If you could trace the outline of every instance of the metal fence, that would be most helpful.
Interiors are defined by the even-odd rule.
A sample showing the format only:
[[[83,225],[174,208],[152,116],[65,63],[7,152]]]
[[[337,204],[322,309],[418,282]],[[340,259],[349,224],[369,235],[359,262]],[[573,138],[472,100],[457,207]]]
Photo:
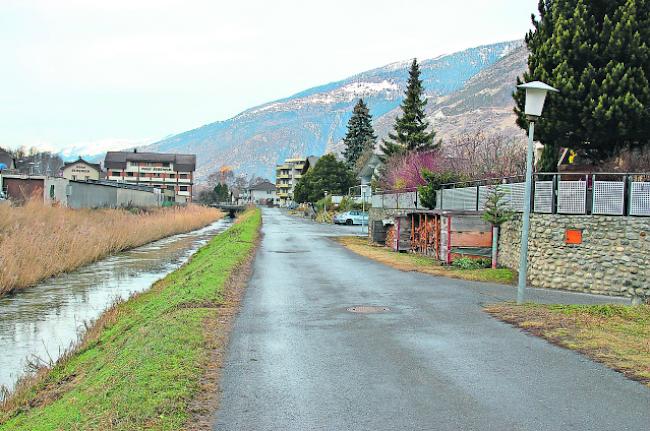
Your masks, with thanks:
[[[414,188],[397,191],[383,191],[375,192],[372,196],[372,207],[375,208],[398,209],[416,209],[421,208],[420,197],[417,189]]]
[[[534,175],[531,208],[533,212],[551,214],[581,214],[650,216],[650,173],[538,173]],[[522,177],[508,177],[461,183],[445,184],[438,194],[438,208],[445,210],[483,211],[490,191],[496,187],[503,193],[506,205],[513,211],[522,212],[524,206],[525,184]]]

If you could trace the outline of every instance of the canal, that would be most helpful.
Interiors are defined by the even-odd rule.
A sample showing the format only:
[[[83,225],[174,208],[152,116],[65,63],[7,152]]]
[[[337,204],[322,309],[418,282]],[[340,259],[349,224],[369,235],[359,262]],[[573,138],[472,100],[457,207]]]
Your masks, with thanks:
[[[46,280],[35,286],[0,298],[0,384],[10,389],[15,385],[16,380],[25,373],[28,363],[38,363],[55,361],[76,342],[85,325],[98,317],[116,301],[125,299],[135,293],[146,290],[157,280],[181,266],[203,245],[220,232],[230,226],[231,219],[225,218],[199,230],[166,238],[107,258],[83,267],[76,271]]]

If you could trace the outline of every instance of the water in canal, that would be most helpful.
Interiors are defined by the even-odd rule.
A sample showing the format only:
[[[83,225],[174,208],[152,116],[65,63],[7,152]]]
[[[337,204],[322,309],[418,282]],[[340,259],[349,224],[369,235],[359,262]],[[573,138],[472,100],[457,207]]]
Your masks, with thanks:
[[[135,249],[112,256],[84,267],[76,271],[46,280],[38,285],[0,298],[0,384],[10,388],[15,384],[16,379],[24,373],[26,363],[28,358],[40,358],[47,361],[57,359],[76,339],[85,322],[92,321],[117,300],[127,298],[134,293],[146,290],[154,282],[183,264],[190,256],[215,235],[231,225],[231,219],[225,218],[199,230],[166,238]]]

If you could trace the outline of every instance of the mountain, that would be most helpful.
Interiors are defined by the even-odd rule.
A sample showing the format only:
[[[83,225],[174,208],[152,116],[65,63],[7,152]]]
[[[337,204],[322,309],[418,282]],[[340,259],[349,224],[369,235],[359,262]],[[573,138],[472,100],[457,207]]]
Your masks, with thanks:
[[[288,157],[296,155],[320,155],[327,151],[338,151],[354,104],[362,96],[369,106],[380,137],[385,136],[399,107],[406,84],[410,64],[408,60],[361,73],[346,79],[306,90],[292,96],[247,110],[228,120],[215,122],[143,147],[147,151],[197,153],[197,177],[199,181],[223,165],[229,165],[239,172],[272,178],[276,164]],[[512,115],[512,102],[509,95],[514,85],[514,78],[525,69],[526,52],[521,41],[512,41],[483,46],[444,56],[420,61],[422,79],[430,101],[428,113],[442,137],[465,127],[496,124],[515,135],[516,129]]]

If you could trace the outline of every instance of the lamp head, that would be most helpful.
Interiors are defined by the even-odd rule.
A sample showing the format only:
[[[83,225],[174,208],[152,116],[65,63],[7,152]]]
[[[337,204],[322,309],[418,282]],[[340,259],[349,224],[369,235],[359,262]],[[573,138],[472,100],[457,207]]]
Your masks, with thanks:
[[[525,114],[533,118],[541,116],[546,96],[549,91],[556,92],[560,91],[540,81],[534,81],[517,86],[519,88],[526,90]]]

